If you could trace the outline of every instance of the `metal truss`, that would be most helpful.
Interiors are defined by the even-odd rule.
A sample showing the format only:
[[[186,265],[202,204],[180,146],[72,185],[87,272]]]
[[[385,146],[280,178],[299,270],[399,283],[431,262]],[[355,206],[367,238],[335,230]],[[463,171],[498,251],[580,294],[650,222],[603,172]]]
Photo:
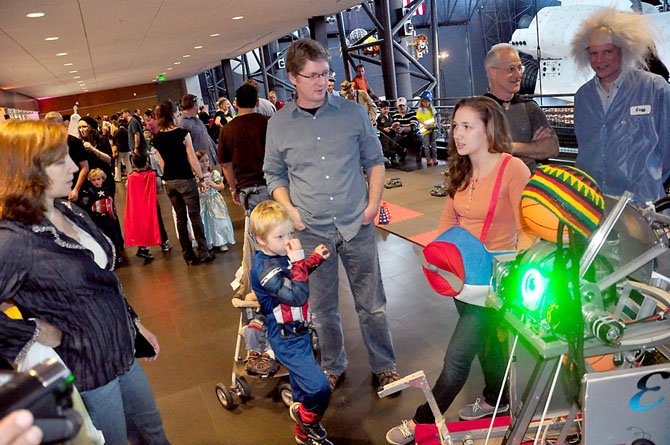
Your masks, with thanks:
[[[519,21],[522,17],[527,15],[532,17],[536,15],[537,7],[535,0],[482,0],[479,9],[479,13],[483,29],[483,34],[485,50],[488,51],[494,44],[505,42],[509,42],[514,31],[518,28]]]

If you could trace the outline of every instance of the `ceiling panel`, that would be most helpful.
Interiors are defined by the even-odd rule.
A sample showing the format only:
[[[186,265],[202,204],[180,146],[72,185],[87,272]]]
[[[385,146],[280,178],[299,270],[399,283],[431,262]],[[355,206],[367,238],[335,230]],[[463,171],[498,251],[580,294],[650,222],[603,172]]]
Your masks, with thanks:
[[[62,96],[81,92],[85,88],[92,91],[146,83],[165,72],[168,80],[191,76],[219,64],[222,59],[231,58],[275,40],[305,26],[309,17],[333,14],[360,3],[360,0],[144,0],[30,0],[14,1],[2,0],[0,26],[0,88],[25,94],[36,98]],[[45,17],[27,18],[29,12],[45,12]],[[48,36],[59,36],[57,41],[44,41]],[[236,16],[244,16],[242,20],[232,20]],[[67,56],[55,56],[61,52],[67,52]]]

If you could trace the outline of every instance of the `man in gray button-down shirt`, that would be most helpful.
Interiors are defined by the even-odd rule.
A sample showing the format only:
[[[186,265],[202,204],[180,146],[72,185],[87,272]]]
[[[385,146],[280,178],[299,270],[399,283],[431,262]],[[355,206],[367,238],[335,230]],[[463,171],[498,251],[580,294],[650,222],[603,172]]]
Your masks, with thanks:
[[[395,356],[386,314],[386,298],[382,283],[376,244],[376,231],[373,222],[379,208],[385,176],[381,145],[365,111],[357,104],[326,93],[326,85],[330,72],[328,52],[317,42],[303,38],[293,43],[286,53],[286,66],[291,82],[297,87],[297,100],[286,105],[271,118],[268,125],[264,170],[268,187],[275,200],[287,207],[295,222],[296,234],[307,253],[323,242],[333,255],[310,276],[310,305],[321,346],[322,366],[334,388],[347,367],[347,361],[338,306],[338,256],[341,260],[348,276],[357,310],[375,384],[384,385],[397,379]]]

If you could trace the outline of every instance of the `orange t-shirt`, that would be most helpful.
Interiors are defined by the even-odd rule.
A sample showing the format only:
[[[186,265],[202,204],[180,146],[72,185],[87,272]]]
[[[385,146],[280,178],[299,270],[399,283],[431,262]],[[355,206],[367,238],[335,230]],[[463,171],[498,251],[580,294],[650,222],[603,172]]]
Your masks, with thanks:
[[[491,225],[484,243],[489,251],[517,250],[527,249],[535,240],[535,236],[524,223],[520,208],[521,194],[531,175],[529,169],[520,159],[512,157],[508,163],[503,174],[498,200]],[[448,197],[441,216],[439,229],[441,233],[451,227],[457,225],[467,230],[475,237],[480,237],[490,205],[493,190],[504,156],[512,156],[508,154],[503,154],[494,168],[484,177],[477,180],[472,179],[466,188],[456,192],[454,198]]]

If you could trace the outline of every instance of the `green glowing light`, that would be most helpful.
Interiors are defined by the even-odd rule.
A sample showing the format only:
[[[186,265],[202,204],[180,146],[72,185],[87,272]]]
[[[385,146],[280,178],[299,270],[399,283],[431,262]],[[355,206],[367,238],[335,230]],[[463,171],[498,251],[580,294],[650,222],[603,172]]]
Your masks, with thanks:
[[[532,268],[527,270],[522,277],[521,284],[521,293],[524,307],[525,307],[529,310],[533,311],[537,310],[541,299],[545,292],[546,288],[546,280],[543,276],[537,269]]]

